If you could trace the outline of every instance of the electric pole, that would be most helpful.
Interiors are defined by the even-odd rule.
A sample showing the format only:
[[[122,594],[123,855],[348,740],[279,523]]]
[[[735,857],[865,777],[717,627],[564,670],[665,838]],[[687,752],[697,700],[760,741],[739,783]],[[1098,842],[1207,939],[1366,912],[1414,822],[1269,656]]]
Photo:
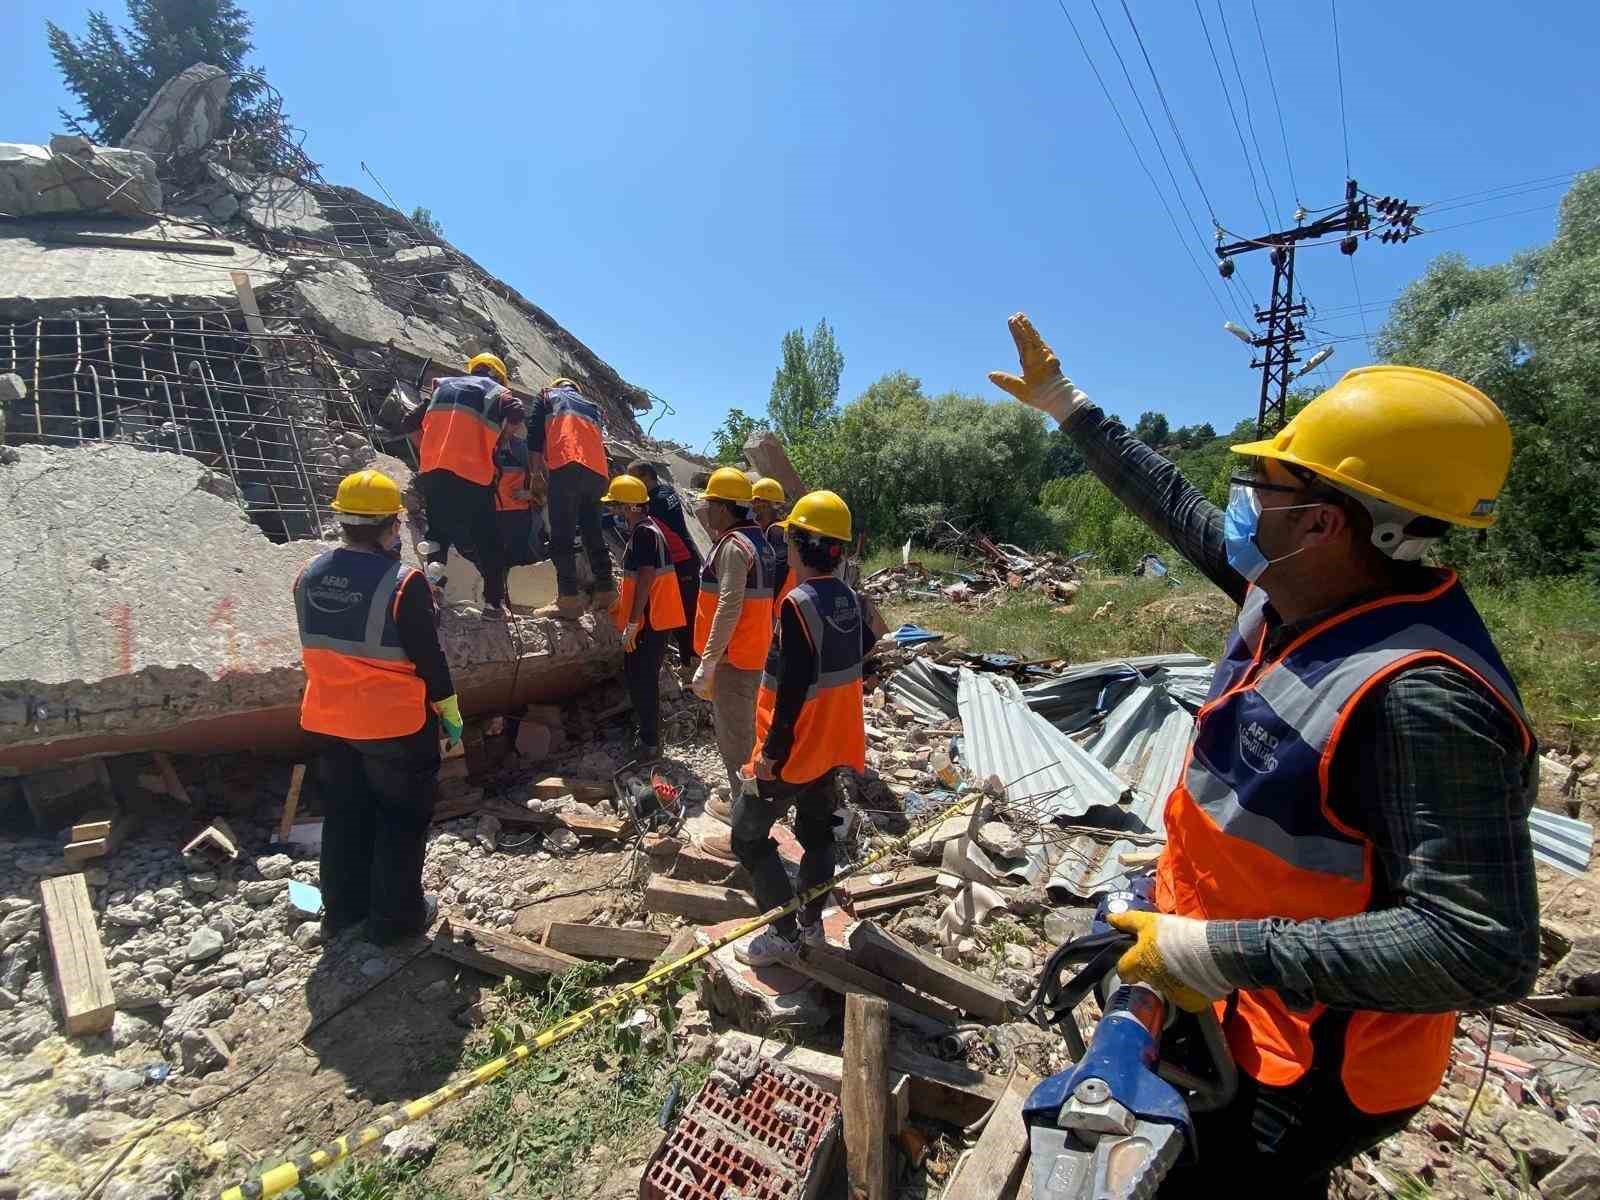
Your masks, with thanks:
[[[1262,333],[1244,338],[1259,354],[1250,365],[1262,371],[1257,430],[1258,437],[1266,437],[1283,427],[1291,367],[1300,360],[1295,347],[1306,338],[1299,321],[1308,313],[1304,302],[1295,303],[1293,295],[1296,247],[1303,242],[1314,242],[1343,233],[1339,244],[1342,255],[1354,255],[1361,241],[1374,234],[1373,212],[1378,213],[1381,242],[1405,242],[1418,231],[1412,226],[1419,209],[1402,200],[1387,196],[1376,198],[1361,192],[1353,178],[1346,183],[1345,203],[1330,213],[1305,224],[1306,211],[1297,209],[1295,228],[1224,244],[1219,230],[1217,252],[1221,277],[1230,278],[1236,269],[1232,256],[1266,248],[1274,270],[1269,308],[1255,307],[1255,322],[1265,327]]]

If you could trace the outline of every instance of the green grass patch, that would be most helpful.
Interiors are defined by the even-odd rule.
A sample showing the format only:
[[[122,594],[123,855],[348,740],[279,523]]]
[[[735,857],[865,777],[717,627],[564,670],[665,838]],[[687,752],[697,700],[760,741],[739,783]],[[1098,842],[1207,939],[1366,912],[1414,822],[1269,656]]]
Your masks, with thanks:
[[[1525,706],[1545,749],[1574,750],[1600,744],[1600,588],[1583,576],[1557,579],[1529,579],[1501,585],[1467,585],[1519,688]]]
[[[970,571],[974,564],[962,561],[953,555],[913,545],[911,559],[931,571],[940,572]],[[901,546],[886,545],[868,553],[862,564],[862,575],[865,576],[886,567],[901,565]]]

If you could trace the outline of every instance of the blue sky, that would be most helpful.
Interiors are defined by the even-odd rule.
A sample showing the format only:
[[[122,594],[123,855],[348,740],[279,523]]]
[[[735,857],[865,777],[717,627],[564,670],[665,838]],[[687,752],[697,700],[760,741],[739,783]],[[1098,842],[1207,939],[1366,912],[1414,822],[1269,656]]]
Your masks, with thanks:
[[[928,389],[992,393],[984,372],[1014,362],[1004,318],[1027,309],[1083,389],[1118,413],[1164,408],[1176,424],[1208,420],[1222,430],[1255,410],[1258,381],[1205,284],[1239,317],[1187,217],[1209,238],[1211,217],[1171,133],[1119,0],[1097,0],[1167,150],[1182,196],[1175,195],[1089,0],[1064,0],[1205,271],[1197,273],[1123,136],[1056,0],[997,3],[476,3],[244,0],[256,22],[256,59],[280,89],[328,179],[377,194],[363,160],[404,206],[429,206],[455,243],[557,318],[623,374],[675,406],[655,432],[699,446],[731,405],[763,412],[783,331],[827,317],[845,355],[844,400],[892,369],[916,373]],[[1600,8],[1575,4],[1507,6],[1338,0],[1352,172],[1366,189],[1426,202],[1557,175],[1598,163]],[[1351,268],[1332,245],[1300,254],[1299,281],[1332,336],[1362,335],[1357,287],[1375,333],[1387,301],[1445,249],[1490,262],[1551,235],[1559,186],[1441,212],[1434,225],[1476,222],[1401,246],[1364,245]],[[1260,233],[1263,218],[1193,2],[1128,1],[1195,168],[1221,224],[1240,234]],[[1301,198],[1313,207],[1339,200],[1346,170],[1330,6],[1320,0],[1258,0]],[[0,139],[39,142],[61,127],[54,110],[67,102],[44,41],[44,18],[81,27],[78,3],[13,0],[0,13],[12,74],[0,98]],[[1287,223],[1292,188],[1249,0],[1220,0],[1277,207],[1270,215]],[[1216,0],[1199,0],[1242,124],[1246,116]],[[1250,298],[1264,303],[1271,269],[1259,253],[1240,259],[1237,278]],[[1360,336],[1337,344],[1336,369],[1367,361]]]

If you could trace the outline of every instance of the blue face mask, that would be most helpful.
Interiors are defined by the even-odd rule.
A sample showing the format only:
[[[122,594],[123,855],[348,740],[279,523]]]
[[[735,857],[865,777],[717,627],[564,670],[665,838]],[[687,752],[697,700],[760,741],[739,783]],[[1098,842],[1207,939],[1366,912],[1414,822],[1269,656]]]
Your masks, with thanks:
[[[1225,547],[1228,561],[1248,582],[1255,583],[1270,565],[1301,553],[1305,546],[1274,559],[1267,558],[1256,541],[1262,509],[1255,489],[1235,482],[1230,488],[1229,501],[1224,514]],[[1319,507],[1314,503],[1282,506],[1274,511]]]

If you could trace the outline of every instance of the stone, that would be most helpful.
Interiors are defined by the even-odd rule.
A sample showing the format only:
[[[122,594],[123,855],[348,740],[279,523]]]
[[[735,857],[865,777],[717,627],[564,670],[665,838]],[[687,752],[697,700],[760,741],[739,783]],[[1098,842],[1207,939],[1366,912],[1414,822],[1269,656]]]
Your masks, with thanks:
[[[0,1011],[8,1011],[16,1006],[18,1002],[18,997],[10,991],[4,988],[0,988]]]
[[[903,917],[894,927],[899,936],[917,946],[926,946],[938,939],[938,926],[936,918],[919,915]]]
[[[186,880],[188,888],[195,893],[203,895],[211,895],[216,893],[222,885],[222,881],[215,873],[208,870],[201,870],[190,874]]]
[[[157,918],[156,912],[152,909],[142,907],[132,904],[123,904],[109,907],[104,912],[105,923],[126,928],[141,928],[154,922]]]
[[[48,147],[0,142],[0,210],[17,217],[44,216],[107,211],[126,216],[148,216],[162,212],[163,196],[154,160],[143,151],[98,147],[80,136],[56,135]]]
[[[549,756],[554,740],[552,731],[548,726],[524,719],[520,724],[515,743],[518,755],[533,762],[541,761]]]
[[[1518,1113],[1501,1128],[1500,1136],[1513,1153],[1525,1156],[1531,1171],[1536,1179],[1552,1170],[1583,1144],[1579,1138],[1554,1118],[1536,1110],[1526,1110]]]
[[[153,1045],[159,1040],[160,1031],[156,1025],[140,1016],[126,1011],[119,1011],[114,1014],[111,1037],[113,1047],[120,1050],[134,1045]]]
[[[289,879],[275,879],[243,882],[239,884],[238,895],[244,902],[257,907],[272,903],[278,896],[286,893],[289,885]]]
[[[1004,948],[1003,954],[1006,966],[1019,970],[1032,970],[1035,964],[1033,952],[1025,946],[1015,943],[1007,943]]]
[[[1571,1154],[1538,1183],[1540,1195],[1547,1200],[1600,1200],[1600,1154],[1581,1148]]]
[[[168,997],[168,986],[148,978],[140,978],[114,987],[115,1002],[118,1009],[125,1011],[136,1011],[163,1007]]]
[[[180,1059],[185,1071],[196,1076],[202,1076],[226,1065],[227,1055],[206,1035],[214,1031],[189,1030],[179,1040]]]
[[[202,962],[221,954],[226,940],[219,931],[208,926],[203,926],[194,932],[187,945],[186,956],[190,962]]]
[[[384,976],[391,968],[391,962],[387,957],[379,956],[365,960],[359,968],[361,975],[370,979],[375,979]]]
[[[27,908],[18,910],[0,920],[0,946],[6,946],[17,940],[30,930],[37,929],[39,924],[39,909],[37,905],[31,905]]]
[[[218,990],[211,990],[180,1005],[168,1015],[162,1026],[162,1039],[169,1044],[182,1038],[185,1034],[197,1032],[225,1018],[232,1010],[231,1000],[226,994]]]
[[[0,1042],[13,1055],[25,1054],[56,1032],[54,1021],[50,1013],[42,1008],[35,1008],[31,1010],[24,1010],[15,1015],[0,1027]]]
[[[327,241],[332,239],[333,227],[312,192],[294,180],[283,176],[264,176],[255,181],[250,191],[239,197],[242,215],[249,224],[266,232]],[[357,275],[366,276],[358,270]]]
[[[479,845],[484,849],[492,852],[496,850],[498,845],[498,838],[501,832],[502,824],[499,818],[491,814],[484,814],[479,818],[474,836]]]
[[[1554,978],[1556,986],[1567,992],[1577,995],[1600,995],[1600,936],[1586,935],[1574,938],[1572,948],[1555,967]]]
[[[316,921],[306,921],[297,926],[292,936],[293,943],[302,950],[309,950],[321,944],[324,940],[320,923]]]
[[[427,1128],[411,1123],[384,1136],[381,1142],[383,1153],[398,1163],[421,1162],[432,1156],[438,1145],[437,1136]]]
[[[144,1076],[142,1071],[118,1068],[109,1071],[101,1077],[102,1088],[106,1094],[117,1094],[137,1090],[144,1085]]]
[[[448,979],[439,979],[425,986],[416,993],[416,1000],[425,1003],[434,1003],[453,995],[453,990]]]
[[[1092,909],[1068,909],[1047,912],[1043,919],[1043,930],[1046,941],[1054,948],[1088,933],[1092,922]]]
[[[166,81],[141,112],[119,144],[126,149],[142,151],[159,161],[180,153],[192,153],[205,147],[221,131],[232,81],[225,70],[209,64],[196,63]]]
[[[293,869],[293,861],[287,854],[272,854],[257,859],[255,863],[256,869],[263,879],[268,881],[287,880]]]
[[[223,938],[225,944],[232,944],[237,934],[237,929],[232,919],[225,914],[215,914],[209,920],[208,925]]]
[[[0,406],[24,400],[28,394],[28,386],[20,375],[9,373],[0,373]]]

